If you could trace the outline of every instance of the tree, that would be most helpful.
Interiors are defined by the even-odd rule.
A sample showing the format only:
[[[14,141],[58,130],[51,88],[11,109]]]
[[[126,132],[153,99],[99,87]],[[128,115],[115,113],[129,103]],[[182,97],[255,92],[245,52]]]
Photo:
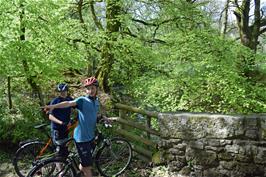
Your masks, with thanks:
[[[26,58],[27,57],[22,55],[21,61],[22,63],[26,78],[33,91],[33,93],[35,93],[38,95],[39,101],[40,106],[44,106],[44,100],[41,88],[36,82],[37,81],[33,78],[36,78],[36,75],[32,75],[30,72],[30,69]],[[24,2],[22,1],[20,1],[20,10],[19,8],[20,14],[20,41],[22,45],[24,44],[26,40],[26,36],[25,17],[25,13]],[[21,52],[23,46],[20,46],[19,48],[19,52]]]
[[[260,0],[254,0],[253,3],[249,0],[241,0],[243,1],[234,0],[232,2],[235,7],[234,13],[236,17],[238,29],[239,29],[240,38],[241,42],[243,45],[248,47],[256,52],[258,44],[259,44],[258,40],[259,36],[265,32],[266,30],[266,17],[262,14],[260,6],[261,3]],[[254,6],[254,11],[252,15],[251,12],[250,13],[253,4]]]
[[[15,81],[22,83],[16,84],[22,90],[26,90],[30,86],[32,92],[36,94],[40,105],[44,104],[42,88],[49,88],[48,84],[42,84],[53,80],[60,81],[64,81],[63,74],[69,69],[75,69],[80,66],[84,60],[82,50],[77,51],[67,38],[76,35],[72,31],[78,23],[70,19],[65,18],[67,11],[66,7],[68,4],[61,1],[40,1],[24,0],[14,1],[11,3],[1,0],[1,11],[2,15],[0,17],[1,22],[0,26],[1,34],[0,49],[1,53],[0,57],[1,61],[0,66],[1,68],[0,75],[4,77],[19,78]]]
[[[120,30],[121,25],[119,17],[121,14],[121,3],[123,3],[119,0],[107,0],[106,3],[106,23],[105,36],[107,40],[104,43],[101,49],[102,53],[101,54],[101,61],[98,69],[96,73],[97,78],[98,78],[103,90],[104,91],[108,93],[110,90],[108,81],[109,77],[109,74],[112,68],[112,66],[114,62],[113,46],[115,42],[117,39],[118,34]]]
[[[230,0],[226,0],[225,5],[224,11],[224,15],[223,24],[221,30],[222,28],[221,33],[224,38],[225,36],[227,31],[228,23],[228,16],[229,6]]]

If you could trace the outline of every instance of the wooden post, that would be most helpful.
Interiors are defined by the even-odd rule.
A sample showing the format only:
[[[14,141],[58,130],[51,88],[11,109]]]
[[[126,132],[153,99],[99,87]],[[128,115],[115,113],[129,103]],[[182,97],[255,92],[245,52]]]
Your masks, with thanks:
[[[126,112],[124,110],[120,109],[119,110],[119,116],[121,119],[125,119],[126,115]],[[125,125],[122,124],[120,127],[121,129],[125,129]]]
[[[151,129],[151,117],[149,116],[147,116],[146,125],[148,129]],[[147,132],[147,138],[150,140],[151,139],[150,134],[151,133]]]
[[[9,75],[7,79],[8,83],[7,81],[8,93],[8,99],[9,109],[12,109],[12,104],[11,91],[11,78]]]

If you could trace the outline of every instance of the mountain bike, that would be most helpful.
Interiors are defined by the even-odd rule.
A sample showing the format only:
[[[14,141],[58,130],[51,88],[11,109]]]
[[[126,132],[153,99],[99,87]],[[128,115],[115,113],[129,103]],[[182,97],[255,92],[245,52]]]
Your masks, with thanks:
[[[92,155],[94,163],[98,171],[102,176],[107,177],[112,177],[117,176],[121,174],[126,170],[130,163],[132,158],[132,148],[129,142],[122,138],[118,137],[112,138],[108,138],[104,137],[100,131],[97,131],[96,139],[92,142],[95,143],[95,147],[92,151]],[[82,175],[79,169],[79,159],[78,154],[76,148],[73,149],[70,153],[66,159],[59,158],[55,156],[48,159],[43,160],[39,161],[32,169],[29,173],[27,177],[46,176],[53,177],[57,177],[60,175],[66,177],[78,177]],[[71,141],[75,144],[75,140],[72,138],[70,138],[63,143],[59,145],[62,145]],[[56,167],[59,165],[60,169]]]
[[[53,144],[52,139],[50,135],[50,131],[47,130],[47,126],[51,124],[41,124],[34,127],[34,128],[42,132],[45,132],[47,137],[47,141],[46,142],[36,139],[38,140],[32,140],[24,141],[19,144],[19,147],[14,156],[12,163],[14,167],[16,174],[20,177],[25,177],[29,172],[32,167],[35,166],[36,162],[41,159],[46,158],[47,158],[56,152],[56,145]],[[68,127],[68,130],[71,130],[76,126],[76,123]],[[71,134],[74,132],[72,130]]]

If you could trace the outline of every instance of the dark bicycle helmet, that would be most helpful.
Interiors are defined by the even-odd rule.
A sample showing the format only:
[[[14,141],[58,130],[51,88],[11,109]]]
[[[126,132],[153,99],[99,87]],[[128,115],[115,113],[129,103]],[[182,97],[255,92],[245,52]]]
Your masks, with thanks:
[[[59,83],[61,84],[58,84],[56,89],[59,93],[60,92],[68,91],[68,85],[64,83]]]
[[[95,77],[91,77],[86,79],[83,81],[83,83],[85,87],[88,86],[94,85],[94,86],[98,87],[99,85],[98,81]]]

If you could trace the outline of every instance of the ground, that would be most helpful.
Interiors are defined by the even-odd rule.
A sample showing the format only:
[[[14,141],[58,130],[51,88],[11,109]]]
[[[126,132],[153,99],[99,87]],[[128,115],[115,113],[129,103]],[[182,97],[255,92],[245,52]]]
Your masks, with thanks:
[[[149,163],[143,162],[137,159],[133,159],[133,160],[130,166],[126,171],[121,177],[171,177],[186,177],[181,175],[175,174],[169,172],[167,167],[163,166],[154,166],[152,167]],[[15,173],[12,163],[12,159],[15,152],[15,148],[7,148],[3,149],[3,145],[1,148],[0,146],[0,177],[14,177],[18,176]]]
[[[11,152],[6,150],[0,149],[0,177],[14,177],[16,176],[12,163],[12,158],[14,153],[11,150]]]

